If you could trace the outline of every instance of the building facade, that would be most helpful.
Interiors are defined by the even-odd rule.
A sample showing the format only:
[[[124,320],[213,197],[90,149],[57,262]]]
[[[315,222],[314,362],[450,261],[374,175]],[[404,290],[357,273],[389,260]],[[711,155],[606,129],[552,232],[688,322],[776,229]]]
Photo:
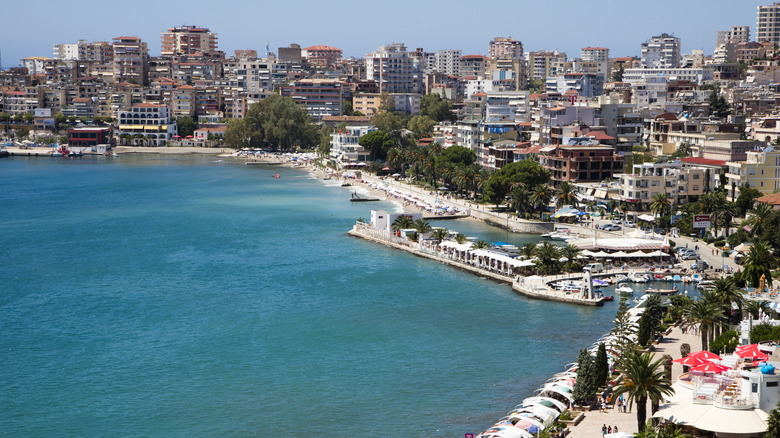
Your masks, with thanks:
[[[641,45],[641,55],[640,66],[643,68],[676,68],[680,66],[681,56],[681,48],[680,39],[669,34],[663,33],[664,34],[652,37]]]
[[[189,55],[193,55],[197,53],[213,53],[217,51],[217,34],[212,32],[207,28],[196,26],[179,26],[177,27],[169,28],[166,32],[162,32],[161,41],[161,56]]]
[[[490,58],[499,59],[518,59],[523,58],[523,43],[510,37],[495,37],[490,41],[488,53]]]
[[[776,2],[768,6],[758,6],[756,40],[760,42],[764,41],[775,44],[780,43],[780,3]]]
[[[419,93],[422,88],[422,69],[418,60],[412,57],[403,43],[394,43],[389,45],[379,47],[376,52],[366,55],[364,62],[366,67],[366,78],[378,84],[380,93],[384,92],[391,93]]]
[[[117,123],[118,127],[117,134],[125,143],[148,146],[165,146],[177,133],[176,123],[172,121],[172,114],[170,108],[166,105],[160,104],[142,103],[132,107],[130,111],[119,111],[117,115]]]

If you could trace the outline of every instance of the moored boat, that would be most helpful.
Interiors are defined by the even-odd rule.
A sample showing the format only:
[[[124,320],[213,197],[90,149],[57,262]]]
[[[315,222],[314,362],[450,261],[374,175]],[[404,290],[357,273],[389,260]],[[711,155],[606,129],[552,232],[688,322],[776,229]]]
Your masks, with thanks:
[[[634,291],[629,287],[626,285],[621,285],[615,289],[615,292],[622,296],[628,296],[633,295]]]
[[[676,287],[675,287],[671,289],[658,289],[652,288],[645,291],[647,294],[668,295],[673,295],[679,292],[678,288]]]

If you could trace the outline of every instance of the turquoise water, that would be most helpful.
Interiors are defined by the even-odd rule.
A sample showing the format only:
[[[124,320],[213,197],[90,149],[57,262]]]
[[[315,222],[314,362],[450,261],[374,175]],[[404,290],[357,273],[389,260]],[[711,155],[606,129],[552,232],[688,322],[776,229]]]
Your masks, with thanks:
[[[344,234],[358,217],[369,217],[369,208],[395,208],[388,203],[352,204],[347,189],[326,186],[300,170],[243,165],[210,157],[124,156],[74,159],[18,158],[0,160],[0,285],[0,383],[3,407],[0,411],[0,434],[11,436],[342,436],[356,433],[365,436],[458,437],[486,429],[609,328],[616,305],[594,308],[528,300],[504,285]],[[490,241],[501,240],[519,244],[536,238],[516,236],[470,221],[448,221],[443,225]]]

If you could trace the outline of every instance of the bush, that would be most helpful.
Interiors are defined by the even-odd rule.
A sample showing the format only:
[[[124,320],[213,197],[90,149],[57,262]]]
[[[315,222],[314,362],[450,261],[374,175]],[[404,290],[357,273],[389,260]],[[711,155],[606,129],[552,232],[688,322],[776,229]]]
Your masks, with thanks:
[[[559,417],[558,420],[565,421],[569,421],[573,419],[573,415],[572,414],[569,410],[565,410]]]
[[[710,342],[709,347],[710,351],[716,354],[726,354],[733,353],[739,342],[739,334],[733,330],[722,332],[720,335]]]
[[[719,240],[715,240],[711,243],[715,246],[720,248],[724,246],[726,241],[723,239],[717,239]]]
[[[780,339],[780,327],[776,327],[768,324],[760,324],[755,326],[751,329],[749,334],[751,343],[757,343],[765,341]]]

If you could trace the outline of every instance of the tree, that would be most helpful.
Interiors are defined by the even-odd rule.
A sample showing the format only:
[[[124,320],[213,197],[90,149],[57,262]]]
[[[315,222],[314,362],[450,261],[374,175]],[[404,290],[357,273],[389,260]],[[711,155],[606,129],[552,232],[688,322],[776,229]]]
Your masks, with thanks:
[[[178,135],[182,137],[190,136],[194,134],[195,129],[197,129],[197,125],[195,121],[191,117],[187,116],[183,116],[176,119],[176,123],[178,131]]]
[[[442,228],[436,228],[431,232],[430,237],[436,240],[440,243],[446,238],[449,232],[446,229]]]
[[[655,361],[650,353],[642,353],[636,350],[629,350],[618,366],[619,371],[624,375],[620,383],[615,389],[615,396],[622,394],[627,394],[629,405],[636,401],[637,407],[636,413],[638,430],[643,431],[645,427],[647,412],[647,401],[659,402],[664,397],[674,393],[671,383],[665,379],[665,374],[663,368],[663,357]]]
[[[777,258],[774,254],[772,247],[766,242],[760,241],[752,244],[743,262],[744,269],[742,273],[741,278],[753,287],[757,287],[763,275],[767,281],[771,281],[771,269],[777,265]]]
[[[675,152],[670,155],[671,158],[682,158],[690,156],[691,150],[691,145],[687,141],[683,141],[678,147]]]
[[[594,363],[595,370],[594,374],[597,387],[600,387],[606,384],[609,377],[609,366],[605,343],[601,342],[598,347]]]
[[[718,324],[723,318],[723,312],[716,302],[706,300],[695,300],[685,312],[686,324],[689,327],[698,327],[702,341],[702,349],[707,351],[710,334],[715,324]]]
[[[372,124],[378,129],[385,132],[396,140],[400,140],[402,131],[407,126],[404,116],[392,112],[380,111],[372,117]]]
[[[749,183],[744,183],[740,188],[740,193],[735,202],[737,210],[737,216],[744,217],[747,211],[753,208],[753,204],[755,199],[762,196],[762,193],[756,189],[752,187],[750,187]]]
[[[780,402],[770,413],[767,420],[767,431],[764,437],[767,438],[780,438]]]
[[[733,330],[729,330],[723,332],[710,342],[708,350],[716,354],[728,354],[733,353],[737,345],[739,345],[739,333]]]
[[[260,142],[264,142],[276,148],[283,150],[291,150],[297,147],[306,148],[315,147],[318,143],[319,137],[308,113],[291,98],[281,96],[277,94],[273,94],[268,97],[250,106],[243,120],[246,125],[243,129],[252,134],[248,138],[246,132],[238,138],[251,139],[248,143],[255,145]],[[227,144],[231,127],[230,122],[225,135]],[[233,129],[241,129],[240,125],[234,124]],[[255,136],[259,137],[256,141]]]
[[[653,196],[649,206],[650,210],[653,214],[657,216],[661,216],[671,211],[671,200],[668,194],[664,193],[657,193],[653,195]]]
[[[431,93],[422,97],[420,100],[420,115],[427,117],[437,122],[448,121],[453,121],[456,119],[452,111],[452,103],[448,100],[442,99],[440,95],[435,93]]]
[[[619,306],[615,318],[613,327],[610,333],[615,337],[616,342],[612,347],[617,357],[623,357],[628,349],[632,347],[633,343],[632,339],[636,331],[636,326],[631,319],[627,297],[622,296],[619,302]]]
[[[421,218],[414,221],[414,228],[418,234],[420,240],[423,238],[424,234],[430,233],[432,230],[430,223]]]
[[[538,245],[537,244],[534,255],[538,258],[537,267],[541,273],[546,274],[558,273],[559,271],[561,253],[559,247],[549,242],[543,242]]]
[[[380,95],[380,104],[378,108],[378,113],[384,112],[387,113],[391,113],[395,111],[395,103],[394,99],[390,94],[386,92],[382,92]]]
[[[720,94],[719,90],[716,90],[710,95],[709,100],[710,114],[716,117],[724,118],[731,114],[731,108],[725,98]]]
[[[474,151],[468,148],[459,145],[455,145],[443,149],[437,158],[442,164],[448,162],[457,165],[468,166],[472,164],[476,161],[476,155]]]
[[[744,224],[750,227],[750,235],[752,236],[761,235],[767,222],[773,211],[772,205],[760,203],[753,209],[751,216],[745,220]],[[742,192],[739,197],[742,198]]]
[[[556,199],[556,207],[559,208],[563,207],[565,205],[570,205],[574,207],[578,207],[578,200],[576,195],[575,188],[571,183],[567,182],[561,182],[556,189],[555,197]]]
[[[233,119],[229,121],[225,132],[224,141],[227,146],[237,149],[246,148],[254,148],[262,146],[262,133],[253,126],[248,123],[247,119]]]
[[[532,206],[530,197],[531,193],[526,186],[521,184],[512,189],[510,193],[511,207],[520,217],[521,213],[523,216],[530,211]]]
[[[584,405],[594,401],[598,388],[595,377],[595,369],[593,361],[590,354],[586,348],[580,351],[578,358],[577,376],[572,393],[572,398],[576,404]]]
[[[373,131],[361,136],[358,140],[358,144],[369,152],[369,160],[383,159],[387,158],[388,151],[396,144],[391,137],[384,131]]]
[[[415,228],[415,222],[411,216],[405,215],[401,215],[395,219],[392,225],[391,224],[391,229],[395,231],[407,229],[411,229]]]
[[[533,191],[531,195],[531,201],[537,211],[541,212],[546,211],[553,196],[553,192],[547,185],[543,184],[538,184],[534,186]]]
[[[419,115],[411,118],[408,123],[407,128],[415,134],[418,138],[420,138],[432,135],[433,129],[437,123],[436,121],[426,116]]]
[[[354,115],[353,104],[351,100],[342,100],[342,111],[343,115],[348,116],[352,116]]]

